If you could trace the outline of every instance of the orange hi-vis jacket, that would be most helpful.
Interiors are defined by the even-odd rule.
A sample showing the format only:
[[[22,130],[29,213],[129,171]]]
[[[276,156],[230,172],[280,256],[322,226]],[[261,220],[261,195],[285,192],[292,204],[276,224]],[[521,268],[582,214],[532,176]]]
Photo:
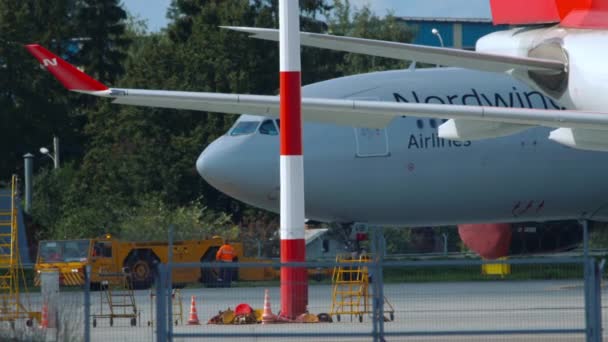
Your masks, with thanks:
[[[233,261],[234,253],[234,249],[231,245],[227,244],[223,244],[220,248],[216,254],[216,260],[219,261],[227,262],[231,262]]]

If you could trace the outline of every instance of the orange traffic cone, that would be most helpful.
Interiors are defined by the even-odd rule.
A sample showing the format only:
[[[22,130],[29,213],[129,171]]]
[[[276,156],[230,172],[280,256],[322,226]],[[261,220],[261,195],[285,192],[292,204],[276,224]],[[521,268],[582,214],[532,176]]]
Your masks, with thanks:
[[[191,302],[190,313],[189,318],[187,324],[190,325],[200,325],[199,319],[198,317],[196,308],[195,303],[195,296],[192,296],[191,298]]]
[[[264,305],[262,317],[262,324],[274,323],[275,319],[275,315],[271,312],[271,306],[270,302],[268,289],[265,290]]]
[[[39,328],[44,329],[48,328],[48,306],[46,302],[44,302],[42,307],[41,314],[41,321],[39,327]]]

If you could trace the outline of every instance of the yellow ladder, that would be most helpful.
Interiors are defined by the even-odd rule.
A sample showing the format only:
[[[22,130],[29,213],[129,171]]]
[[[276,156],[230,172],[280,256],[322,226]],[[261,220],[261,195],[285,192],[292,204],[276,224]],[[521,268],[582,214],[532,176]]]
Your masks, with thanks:
[[[335,316],[339,322],[342,315],[351,315],[351,321],[353,316],[357,316],[360,322],[362,322],[364,313],[371,313],[369,295],[369,278],[368,269],[365,264],[370,260],[368,256],[361,256],[354,258],[349,255],[338,255],[336,259],[337,265],[333,270],[332,281],[333,285],[332,294],[332,303],[330,313],[331,316]],[[355,265],[345,265],[345,263],[358,263]]]
[[[371,256],[367,255],[362,255],[354,258],[349,255],[338,255],[336,259],[337,265],[333,271],[332,281],[333,285],[332,296],[332,303],[330,312],[330,316],[336,316],[337,321],[341,321],[341,315],[350,315],[352,320],[353,316],[358,317],[360,323],[363,321],[363,315],[367,313],[372,313],[371,302],[371,297],[369,289],[370,278],[367,264],[371,261]],[[385,295],[384,297],[384,314],[389,313],[388,319],[385,315],[384,319],[390,321],[394,321],[394,308]],[[349,263],[354,265],[347,265]]]
[[[113,326],[115,319],[124,318],[129,320],[130,326],[136,326],[139,315],[136,303],[130,274],[123,271],[118,273],[100,273],[99,276],[105,280],[102,283],[102,290],[100,293],[100,309],[99,313],[92,315],[93,319],[93,327],[97,327],[97,318],[109,318],[109,325]],[[107,306],[108,311],[104,313],[104,306]]]
[[[22,285],[25,293],[27,293],[27,286],[23,269],[20,260],[18,245],[18,211],[16,203],[17,199],[17,187],[18,179],[13,175],[10,192],[6,191],[0,192],[0,201],[11,204],[0,208],[0,321],[9,321],[13,326],[16,319],[29,319],[26,323],[29,326],[33,324],[32,319],[40,319],[40,313],[28,311],[22,303],[20,293],[20,285]]]

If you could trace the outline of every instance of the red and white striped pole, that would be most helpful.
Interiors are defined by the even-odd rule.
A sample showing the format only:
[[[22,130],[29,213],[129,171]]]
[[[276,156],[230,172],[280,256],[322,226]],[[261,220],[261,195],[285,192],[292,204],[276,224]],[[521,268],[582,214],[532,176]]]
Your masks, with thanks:
[[[280,219],[280,228],[281,244],[280,248],[281,262],[305,262],[305,250],[304,227],[305,220],[304,207],[304,178],[302,144],[301,87],[300,33],[298,0],[279,0],[280,51],[280,185],[280,200],[281,204]],[[281,316],[292,319],[305,312],[308,301],[307,269],[303,267],[281,267]]]

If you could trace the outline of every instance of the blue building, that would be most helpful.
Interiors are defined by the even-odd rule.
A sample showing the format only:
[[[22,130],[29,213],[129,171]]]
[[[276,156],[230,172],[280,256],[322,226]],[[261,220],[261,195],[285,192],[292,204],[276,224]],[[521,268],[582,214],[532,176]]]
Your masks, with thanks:
[[[411,17],[400,17],[400,21],[402,21],[415,30],[415,38],[413,42],[415,44],[435,46],[441,46],[440,37],[443,41],[443,45],[447,47],[461,48],[471,50],[475,48],[476,41],[481,37],[490,33],[501,30],[505,30],[509,26],[502,25],[494,26],[491,19],[481,18],[433,18]],[[432,33],[437,31],[437,35]]]

